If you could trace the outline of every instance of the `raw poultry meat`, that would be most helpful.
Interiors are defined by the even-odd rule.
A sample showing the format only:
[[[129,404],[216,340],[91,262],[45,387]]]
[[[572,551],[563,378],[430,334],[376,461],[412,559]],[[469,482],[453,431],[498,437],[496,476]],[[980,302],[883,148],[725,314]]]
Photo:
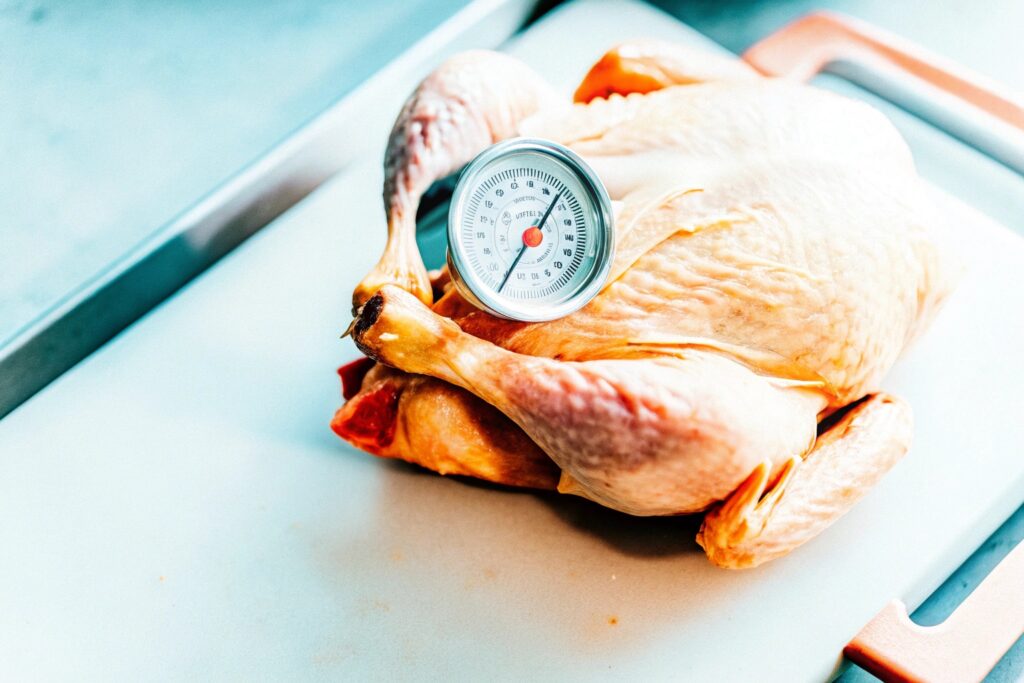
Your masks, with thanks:
[[[409,460],[444,473],[466,474],[512,485],[554,488],[635,515],[706,513],[698,539],[712,561],[726,567],[750,567],[784,554],[817,534],[853,505],[908,449],[912,433],[910,407],[878,386],[905,346],[921,332],[951,288],[953,270],[932,235],[934,224],[908,149],[886,117],[870,107],[815,88],[761,78],[739,62],[661,43],[622,44],[600,59],[577,90],[575,104],[560,101],[539,76],[506,55],[480,51],[454,58],[425,80],[405,105],[391,134],[386,159],[385,203],[389,233],[385,256],[354,292],[354,339],[369,360],[346,373],[348,399],[331,424],[339,435],[373,454]],[[586,307],[560,320],[523,324],[494,317],[466,303],[441,272],[430,283],[414,241],[416,205],[431,183],[463,165],[489,144],[516,134],[547,138],[571,147],[597,171],[615,203],[616,251],[608,284]]]

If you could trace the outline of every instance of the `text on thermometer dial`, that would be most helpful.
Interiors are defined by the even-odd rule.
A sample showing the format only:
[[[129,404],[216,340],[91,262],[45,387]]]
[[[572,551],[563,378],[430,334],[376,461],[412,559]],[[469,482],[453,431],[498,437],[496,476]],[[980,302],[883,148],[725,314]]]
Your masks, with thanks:
[[[546,140],[514,139],[489,147],[464,169],[453,194],[448,225],[448,261],[453,280],[465,298],[496,315],[517,320],[536,321],[557,319],[582,307],[599,292],[608,277],[613,251],[613,231],[610,201],[602,183],[582,159],[563,146]]]

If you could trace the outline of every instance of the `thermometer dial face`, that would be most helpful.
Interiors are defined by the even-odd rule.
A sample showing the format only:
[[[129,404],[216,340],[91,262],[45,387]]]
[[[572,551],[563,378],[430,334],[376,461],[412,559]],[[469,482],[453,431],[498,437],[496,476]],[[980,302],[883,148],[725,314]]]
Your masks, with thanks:
[[[448,224],[449,265],[455,284],[466,299],[498,316],[527,322],[556,319],[580,308],[596,295],[607,279],[613,251],[612,215],[606,190],[592,170],[573,151],[549,141],[516,139],[496,144],[472,161],[461,175],[453,195]]]

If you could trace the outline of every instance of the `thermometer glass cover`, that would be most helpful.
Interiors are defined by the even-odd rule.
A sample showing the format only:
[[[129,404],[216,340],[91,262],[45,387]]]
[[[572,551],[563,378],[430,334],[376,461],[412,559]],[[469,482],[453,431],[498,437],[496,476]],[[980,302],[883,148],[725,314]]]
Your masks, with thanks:
[[[613,231],[610,201],[601,181],[585,162],[569,149],[550,141],[518,138],[492,145],[467,165],[460,176],[452,198],[448,224],[449,266],[453,280],[463,296],[479,307],[501,317],[525,321],[541,321],[560,318],[582,307],[599,292],[608,277],[613,253]]]

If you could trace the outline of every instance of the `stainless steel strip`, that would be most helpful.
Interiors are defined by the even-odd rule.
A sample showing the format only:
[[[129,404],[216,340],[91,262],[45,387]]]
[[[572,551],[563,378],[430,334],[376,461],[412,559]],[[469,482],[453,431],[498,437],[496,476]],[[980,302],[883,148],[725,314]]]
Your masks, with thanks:
[[[890,66],[881,61],[838,59],[828,63],[823,71],[846,80],[886,100],[975,149],[1019,174],[1024,176],[1024,132],[912,75]]]

